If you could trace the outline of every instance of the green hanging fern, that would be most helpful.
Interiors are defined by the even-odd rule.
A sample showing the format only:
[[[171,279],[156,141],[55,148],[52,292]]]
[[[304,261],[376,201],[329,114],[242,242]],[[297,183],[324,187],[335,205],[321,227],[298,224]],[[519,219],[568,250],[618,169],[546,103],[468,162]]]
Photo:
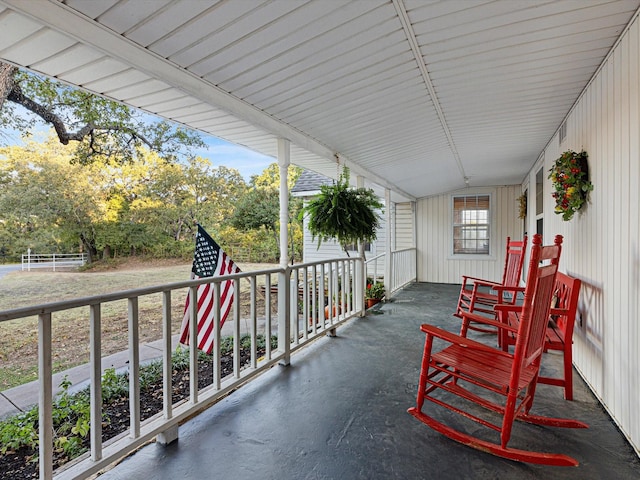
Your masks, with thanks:
[[[308,215],[309,220],[308,227],[313,239],[318,238],[318,248],[323,241],[334,239],[346,250],[346,246],[360,242],[371,242],[376,239],[380,219],[375,209],[382,209],[383,205],[371,189],[361,188],[354,189],[349,187],[349,172],[346,167],[335,184],[321,186],[321,193],[305,206],[300,216]]]

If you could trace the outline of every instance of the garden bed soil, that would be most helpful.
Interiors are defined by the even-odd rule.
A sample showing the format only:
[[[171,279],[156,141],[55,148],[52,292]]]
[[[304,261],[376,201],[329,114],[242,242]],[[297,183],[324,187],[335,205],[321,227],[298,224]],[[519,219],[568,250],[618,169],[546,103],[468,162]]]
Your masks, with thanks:
[[[0,457],[0,470],[3,480],[14,480],[37,479],[39,474],[39,468],[37,460],[38,450],[22,448],[15,451],[10,451]],[[102,439],[104,443],[129,429],[129,401],[128,396],[123,396],[103,406],[105,420],[103,424]],[[162,411],[163,403],[162,378],[140,391],[141,418],[143,421]],[[173,404],[189,397],[189,370],[179,371],[173,370]],[[212,359],[208,359],[199,361],[198,376],[199,390],[213,383]],[[221,363],[221,374],[223,378],[233,373],[233,354],[222,356]],[[55,452],[54,457],[54,470],[70,461],[63,452]],[[240,353],[241,357],[241,367],[246,367],[250,361],[250,349],[242,349]],[[89,450],[90,446],[89,434],[83,440],[83,447]],[[258,350],[258,356],[264,355],[264,349]]]

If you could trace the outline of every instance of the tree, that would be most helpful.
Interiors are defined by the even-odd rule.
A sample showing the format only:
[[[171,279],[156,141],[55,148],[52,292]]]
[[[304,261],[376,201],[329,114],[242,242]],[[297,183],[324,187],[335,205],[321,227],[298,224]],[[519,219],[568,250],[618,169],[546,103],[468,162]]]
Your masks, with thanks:
[[[100,187],[105,183],[105,172],[96,166],[69,165],[69,160],[72,154],[70,149],[51,139],[42,145],[31,141],[24,146],[0,148],[0,209],[2,220],[0,224],[0,236],[4,237],[10,255],[15,257],[29,248],[50,252],[76,251],[81,243],[86,252],[93,256],[97,253],[95,243],[95,223],[103,216],[104,192]]]
[[[251,180],[252,188],[239,202],[229,222],[234,228],[244,231],[256,230],[262,228],[266,229],[273,237],[276,245],[278,245],[278,229],[280,225],[279,210],[279,192],[280,178],[279,167],[277,163],[272,163],[259,175],[252,176]],[[292,262],[295,255],[296,240],[301,240],[302,225],[298,218],[302,204],[301,200],[289,196],[289,220],[288,224],[291,249],[290,255]],[[299,167],[290,166],[288,172],[288,188],[291,189],[302,171]]]
[[[104,163],[115,161],[125,163],[138,159],[144,151],[142,147],[157,153],[165,159],[173,160],[182,155],[188,156],[193,148],[205,146],[198,133],[164,122],[150,122],[148,117],[127,106],[41,76],[21,71],[16,67],[0,61],[0,127],[15,129],[27,134],[40,120],[54,127],[59,142],[66,145],[76,141],[72,161],[84,165],[99,161]],[[23,114],[17,106],[23,107],[29,114]]]

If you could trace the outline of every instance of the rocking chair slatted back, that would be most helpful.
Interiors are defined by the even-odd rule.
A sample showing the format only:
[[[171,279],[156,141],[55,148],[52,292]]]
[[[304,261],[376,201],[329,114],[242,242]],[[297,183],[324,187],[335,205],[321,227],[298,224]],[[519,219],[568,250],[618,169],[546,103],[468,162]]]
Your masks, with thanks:
[[[525,348],[522,355],[515,354],[516,358],[521,357],[528,364],[538,360],[541,356],[544,350],[544,341],[551,305],[551,300],[553,293],[553,289],[558,266],[557,256],[549,265],[539,267],[536,277],[532,279],[530,274],[528,281],[534,280],[537,284],[536,289],[526,289],[521,317],[521,321],[526,321],[527,325],[521,325],[518,330],[517,338],[524,338],[528,340],[527,345],[519,348]],[[541,305],[539,299],[550,299]],[[527,298],[527,294],[533,292],[533,298]],[[518,342],[516,339],[516,351],[519,347]],[[534,309],[533,305],[539,307]],[[545,247],[551,249],[555,247]],[[529,330],[524,333],[523,330]]]
[[[565,400],[573,400],[572,363],[572,340],[581,285],[581,280],[557,271],[550,311],[550,318],[546,329],[544,351],[554,350],[563,352],[563,369],[561,377],[539,376],[537,382],[564,387]],[[504,351],[508,351],[509,346],[516,343],[516,330],[518,326],[519,316],[517,312],[509,312],[508,315],[502,317],[502,321],[507,321],[510,327],[514,327],[512,331],[503,329],[499,341]]]
[[[542,247],[541,235],[534,236],[523,305],[498,304],[496,308],[499,316],[517,312],[520,318],[518,326],[514,354],[424,323],[420,328],[426,335],[416,402],[416,406],[409,409],[409,413],[430,427],[454,440],[482,451],[513,460],[559,466],[576,466],[578,461],[566,455],[523,450],[507,447],[515,419],[546,426],[574,428],[587,428],[586,424],[573,420],[538,416],[530,413],[535,395],[554,285],[561,251],[562,236],[556,236],[554,245]],[[424,411],[425,400],[456,413],[483,426],[500,432],[500,443],[494,443],[449,426]],[[465,402],[471,402],[503,417],[500,423],[479,413],[477,408],[466,408]],[[435,337],[449,345],[437,352],[432,352]],[[501,328],[506,324],[493,321],[494,327]],[[462,313],[463,318],[478,316],[472,313]]]
[[[527,241],[527,236],[525,236],[522,241],[511,241],[509,237],[507,237],[507,252],[506,256],[502,282],[502,286],[518,286],[521,279]]]
[[[456,309],[455,316],[462,318],[463,312],[472,313],[477,313],[494,318],[495,314],[493,307],[498,303],[515,303],[523,268],[523,264],[528,239],[526,235],[522,240],[513,240],[508,236],[503,273],[502,282],[500,283],[474,277],[462,276],[462,284]],[[487,333],[496,333],[496,329],[478,326],[478,324],[469,323],[467,328]]]

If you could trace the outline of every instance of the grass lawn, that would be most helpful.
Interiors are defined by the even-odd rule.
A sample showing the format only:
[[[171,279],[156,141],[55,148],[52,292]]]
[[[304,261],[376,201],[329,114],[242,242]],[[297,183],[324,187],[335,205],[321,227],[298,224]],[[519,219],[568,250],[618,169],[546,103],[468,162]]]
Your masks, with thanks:
[[[84,272],[70,271],[65,272],[39,271],[9,273],[0,280],[0,311],[70,299],[188,280],[190,276],[191,262],[130,260],[108,268],[88,270]],[[37,317],[32,317],[0,323],[0,391],[37,379]],[[89,361],[89,308],[85,307],[53,314],[53,359],[54,373]],[[102,309],[102,356],[127,349],[127,301],[104,303]],[[148,342],[161,338],[162,333],[160,304],[162,299],[158,294],[141,297],[139,305],[140,325],[140,342]],[[179,333],[186,293],[175,291],[172,300],[172,332]],[[243,271],[259,270],[273,268],[273,264],[238,264]],[[246,306],[248,299],[248,290],[241,285],[240,304]]]

